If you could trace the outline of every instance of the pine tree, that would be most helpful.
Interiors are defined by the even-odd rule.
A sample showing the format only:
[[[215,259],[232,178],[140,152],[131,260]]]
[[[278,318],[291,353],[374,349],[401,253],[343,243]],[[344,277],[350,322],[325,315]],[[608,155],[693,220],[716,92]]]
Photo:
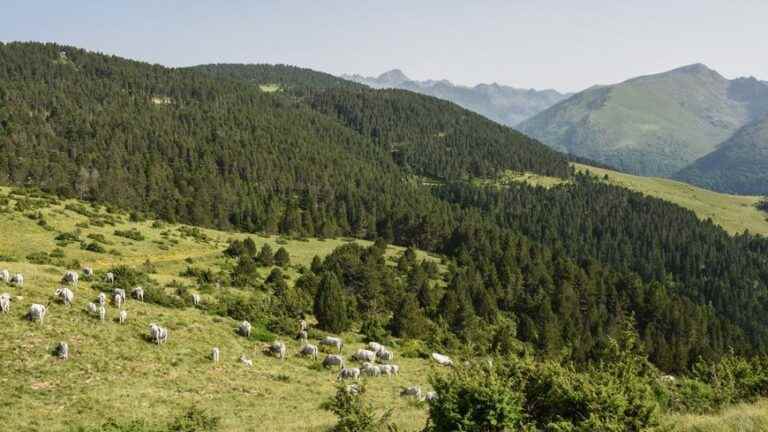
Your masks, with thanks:
[[[400,301],[390,324],[390,330],[395,336],[407,338],[417,339],[425,337],[429,329],[428,322],[423,311],[419,308],[419,304],[414,295],[405,295]]]
[[[257,257],[257,262],[263,266],[268,267],[273,265],[274,261],[274,255],[271,246],[266,242],[262,247]]]
[[[341,284],[335,274],[331,272],[324,272],[314,302],[314,313],[318,323],[318,327],[331,332],[338,333],[348,329],[350,324],[349,319],[349,313],[347,309],[347,301]]]
[[[280,267],[285,267],[290,264],[290,255],[284,247],[280,247],[277,251],[274,256],[274,264]]]

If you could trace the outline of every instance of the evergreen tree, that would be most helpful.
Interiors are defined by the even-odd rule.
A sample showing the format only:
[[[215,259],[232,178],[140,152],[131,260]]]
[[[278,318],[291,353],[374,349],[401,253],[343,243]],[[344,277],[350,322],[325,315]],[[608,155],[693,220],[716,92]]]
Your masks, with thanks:
[[[290,263],[290,256],[288,252],[284,247],[280,247],[277,251],[274,256],[274,264],[280,267],[287,267]]]
[[[259,264],[266,267],[272,266],[274,263],[274,254],[271,247],[267,242],[262,247],[256,259]]]
[[[348,329],[350,324],[347,300],[343,288],[336,275],[331,272],[324,272],[321,276],[321,281],[316,294],[314,304],[314,315],[318,322],[318,327],[324,330],[336,333],[342,332]]]

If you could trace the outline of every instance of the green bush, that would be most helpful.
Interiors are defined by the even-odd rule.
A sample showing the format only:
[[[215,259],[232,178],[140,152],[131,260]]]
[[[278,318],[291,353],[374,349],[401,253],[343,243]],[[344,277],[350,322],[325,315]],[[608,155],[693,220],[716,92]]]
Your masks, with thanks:
[[[81,244],[81,249],[97,253],[106,253],[106,249],[101,245],[98,243],[94,242],[86,243],[85,242]]]
[[[491,361],[479,361],[468,366],[456,365],[453,371],[433,376],[430,380],[439,397],[430,403],[430,431],[452,430],[479,431],[531,430],[592,432],[591,431],[643,431],[658,425],[660,407],[653,388],[646,378],[634,371],[631,363],[620,365],[605,365],[581,371],[553,362],[537,363],[527,358],[520,359],[508,356],[495,358]],[[632,371],[627,374],[619,371]]]
[[[392,412],[391,410],[387,411],[381,416],[377,415],[373,406],[365,400],[366,389],[365,384],[360,384],[356,392],[347,391],[346,385],[339,384],[335,396],[325,404],[325,408],[335,414],[338,419],[336,425],[331,429],[336,432],[375,432],[379,431],[392,430],[389,422]]]
[[[34,252],[36,253],[29,254],[26,258],[29,263],[33,264],[42,265],[46,265],[51,263],[51,259],[47,252]]]
[[[78,242],[80,241],[80,237],[78,232],[64,232],[66,233],[61,233],[56,236],[55,240],[62,243],[69,243]]]
[[[137,241],[142,241],[146,239],[141,232],[134,228],[127,230],[115,230],[114,235],[121,237],[128,238]]]

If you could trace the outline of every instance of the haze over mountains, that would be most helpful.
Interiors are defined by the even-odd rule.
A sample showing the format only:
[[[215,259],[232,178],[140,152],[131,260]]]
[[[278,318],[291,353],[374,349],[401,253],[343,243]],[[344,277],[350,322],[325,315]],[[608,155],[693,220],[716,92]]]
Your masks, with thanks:
[[[375,77],[366,77],[359,75],[341,75],[345,79],[364,84],[376,89],[391,88],[403,89],[448,100],[502,124],[514,126],[558,102],[567,98],[571,94],[564,94],[552,89],[541,90],[516,88],[495,83],[489,84],[479,84],[473,87],[456,85],[447,80],[431,80],[419,81],[411,79],[398,69],[394,69]]]
[[[754,78],[739,78],[730,80],[702,64],[694,64],[666,72],[632,79],[613,85],[593,87],[553,106],[521,124],[520,130],[559,150],[605,163],[632,173],[657,176],[671,176],[697,160],[716,150],[743,127],[762,118],[768,111],[768,85]],[[717,182],[701,180],[710,175],[705,171],[698,170],[698,184],[717,188]],[[737,188],[741,193],[747,189]]]

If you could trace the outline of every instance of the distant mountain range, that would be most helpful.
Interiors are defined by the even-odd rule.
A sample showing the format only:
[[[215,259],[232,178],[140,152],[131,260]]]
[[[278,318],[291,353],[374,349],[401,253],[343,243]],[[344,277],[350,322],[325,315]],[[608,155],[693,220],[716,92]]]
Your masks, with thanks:
[[[601,162],[635,174],[683,178],[700,185],[723,191],[744,193],[755,189],[735,180],[723,183],[725,178],[734,175],[727,168],[715,166],[726,159],[724,154],[738,148],[740,156],[755,162],[766,155],[751,152],[763,136],[749,129],[740,134],[742,128],[760,120],[768,113],[768,85],[754,78],[727,79],[703,64],[694,64],[662,73],[639,77],[614,85],[592,87],[557,104],[518,125],[522,131],[559,150]],[[685,169],[700,158],[705,159]]]
[[[567,98],[571,94],[563,94],[551,89],[545,90],[523,89],[497,84],[479,84],[473,87],[456,85],[447,80],[432,80],[418,81],[410,79],[400,69],[394,69],[375,77],[366,77],[359,75],[341,75],[342,78],[379,89],[386,88],[394,88],[407,90],[448,100],[504,125],[514,126],[547,108]]]

